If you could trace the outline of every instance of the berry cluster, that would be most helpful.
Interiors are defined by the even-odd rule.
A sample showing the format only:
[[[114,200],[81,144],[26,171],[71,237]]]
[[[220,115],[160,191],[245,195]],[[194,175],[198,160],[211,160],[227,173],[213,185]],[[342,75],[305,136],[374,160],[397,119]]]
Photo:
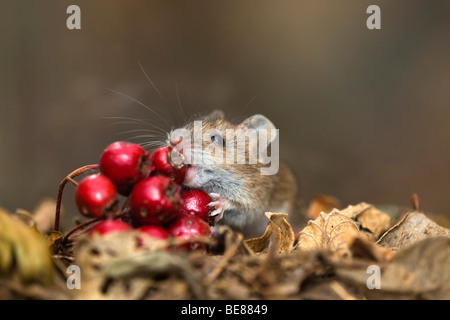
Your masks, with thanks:
[[[84,216],[102,220],[92,227],[89,232],[92,237],[94,234],[103,235],[114,232],[128,231],[134,229],[158,239],[166,239],[170,237],[189,239],[201,236],[210,236],[211,232],[208,222],[210,211],[211,198],[201,190],[183,190],[181,186],[186,174],[187,166],[182,164],[176,165],[172,162],[174,153],[180,156],[170,147],[162,147],[149,154],[139,145],[126,142],[114,142],[105,148],[100,158],[99,165],[94,167],[101,172],[89,175],[81,180],[77,185],[75,193],[75,201],[78,209]],[[125,197],[121,204],[119,195]]]

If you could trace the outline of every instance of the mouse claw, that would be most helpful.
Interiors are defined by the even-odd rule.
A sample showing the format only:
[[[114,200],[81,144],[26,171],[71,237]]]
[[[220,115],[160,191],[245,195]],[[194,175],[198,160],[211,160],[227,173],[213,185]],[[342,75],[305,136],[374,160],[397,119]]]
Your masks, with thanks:
[[[225,211],[229,208],[229,202],[221,197],[219,194],[215,193],[210,193],[209,195],[214,201],[210,202],[207,206],[212,207],[214,207],[214,210],[210,213],[210,217],[213,223],[214,224],[218,222],[219,220],[223,218],[223,215]]]
[[[224,207],[221,201],[214,201],[208,204],[209,207],[214,207],[214,209],[209,215],[212,221],[210,221],[214,224],[216,223],[221,219],[222,219],[224,211]]]
[[[215,207],[215,206],[220,204],[220,202],[218,201],[214,201],[207,204],[208,207]]]
[[[220,194],[216,193],[209,193],[209,196],[215,200],[220,200],[221,198]]]
[[[220,220],[222,219],[223,215],[223,210],[221,209],[217,209],[212,212],[211,211],[210,218],[211,218],[213,223],[215,224],[216,223]]]

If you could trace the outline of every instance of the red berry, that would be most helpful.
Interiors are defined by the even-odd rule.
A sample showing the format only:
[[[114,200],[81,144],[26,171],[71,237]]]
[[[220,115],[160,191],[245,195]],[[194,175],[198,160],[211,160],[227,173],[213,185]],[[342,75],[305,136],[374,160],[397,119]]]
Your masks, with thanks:
[[[100,222],[90,229],[89,234],[91,237],[95,234],[103,235],[118,232],[124,232],[132,230],[132,229],[128,224],[124,222],[119,220],[114,220],[108,219]]]
[[[180,184],[183,182],[186,174],[186,167],[183,163],[179,164],[174,164],[171,159],[172,153],[176,154],[176,152],[171,146],[167,146],[155,150],[148,156],[150,163],[150,171],[152,175],[161,175],[169,177],[177,183]]]
[[[98,174],[93,174],[84,178],[78,185],[75,191],[75,201],[79,211],[86,216],[93,216],[98,218],[102,218],[107,214],[111,214],[116,212],[118,208],[117,203],[117,190],[113,183],[105,176]]]
[[[153,176],[139,181],[134,187],[130,194],[129,199],[132,212],[134,217],[139,224],[156,224],[161,225],[167,223],[175,217],[181,205],[180,191],[181,187],[165,176]]]
[[[135,183],[148,175],[147,155],[145,150],[137,144],[119,141],[111,144],[106,147],[101,155],[99,163],[101,172],[110,179],[117,186],[119,193],[125,196],[129,195],[130,192]]]
[[[161,227],[157,225],[146,225],[141,227],[140,227],[137,229],[139,232],[144,233],[151,237],[161,240],[167,239],[169,236],[168,232],[164,229]]]
[[[180,214],[172,224],[168,228],[169,234],[177,238],[189,239],[204,236],[211,236],[211,231],[209,225],[204,221],[197,217],[193,215],[187,214]],[[181,249],[202,249],[205,247],[194,240],[179,248]]]
[[[209,217],[209,214],[212,208],[207,206],[211,201],[210,196],[204,192],[200,190],[186,190],[182,191],[181,195],[183,202],[179,212],[183,214],[192,214],[205,221],[207,221]]]

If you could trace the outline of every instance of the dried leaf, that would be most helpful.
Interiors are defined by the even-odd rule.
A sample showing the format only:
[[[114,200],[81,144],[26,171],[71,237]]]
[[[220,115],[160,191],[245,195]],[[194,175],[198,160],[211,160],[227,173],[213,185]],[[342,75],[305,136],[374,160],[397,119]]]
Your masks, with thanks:
[[[56,208],[56,203],[55,199],[51,198],[43,198],[33,210],[33,220],[35,221],[37,229],[42,233],[48,232],[52,227],[54,221],[54,217]]]
[[[38,300],[64,300],[72,298],[72,291],[68,290],[67,291],[66,280],[55,272],[53,274],[53,281],[52,285],[45,285],[39,282],[34,281],[30,282],[23,282],[19,274],[15,273],[11,274],[7,277],[0,277],[0,300],[7,300],[31,299]]]
[[[270,242],[270,238],[272,234],[272,228],[269,222],[264,233],[261,237],[247,239],[245,242],[246,246],[253,252],[255,253],[259,253],[266,252],[268,248]]]
[[[431,237],[440,236],[450,237],[450,229],[445,228],[440,226],[428,218],[423,213],[417,212],[409,212],[400,221],[382,235],[382,237],[376,242],[380,245],[388,247],[394,250],[397,250],[401,248],[412,244],[417,241]]]
[[[354,235],[358,234],[358,228],[356,224],[353,220],[339,212],[339,210],[333,210],[329,215],[322,212],[317,219],[309,221],[307,226],[299,233],[297,248],[301,250],[322,249],[326,248],[335,251],[344,256],[348,253],[348,244]]]
[[[358,228],[354,222],[350,219],[341,214],[330,214],[325,222],[324,229],[326,235],[328,235],[328,248],[335,252],[342,257],[352,257],[349,249],[349,245],[353,238],[358,235]]]
[[[238,251],[244,249],[244,248],[248,250],[248,246],[244,245],[243,239],[243,235],[240,233],[234,233],[231,229],[227,228],[224,235],[225,239],[225,247],[226,249],[224,253],[219,262],[217,262],[213,270],[204,278],[203,282],[207,287],[216,279],[226,266],[231,258],[235,256]]]
[[[220,280],[215,282],[213,287],[211,287],[210,293],[213,299],[223,299],[224,296],[228,299],[241,300],[248,299],[251,295],[250,288],[234,277],[227,277],[226,279]]]
[[[382,232],[388,229],[391,223],[391,219],[389,215],[379,210],[373,206],[366,203],[362,202],[354,206],[349,206],[341,211],[342,214],[347,216],[360,223],[362,229],[366,230],[373,234],[373,237],[368,237],[374,240],[378,239]]]
[[[132,277],[141,279],[140,283],[144,279],[152,279],[156,277],[161,277],[161,275],[174,277],[180,277],[185,281],[178,282],[185,282],[194,295],[198,299],[204,299],[203,289],[201,285],[201,281],[198,279],[190,266],[183,257],[184,256],[174,253],[170,253],[162,251],[157,251],[153,252],[148,252],[127,257],[119,257],[112,260],[105,265],[101,270],[105,277],[116,280],[125,280]],[[139,290],[135,296],[143,295],[143,291]]]
[[[21,220],[15,218],[4,209],[0,208],[0,274],[8,274],[14,271],[18,272],[21,279],[25,281],[36,280],[46,284],[50,284],[53,267],[50,252],[46,240],[39,232],[23,223]]]
[[[241,254],[245,255],[254,254],[254,252],[247,245],[243,239],[242,234],[236,231],[232,230],[229,226],[225,225],[218,225],[217,229],[214,233],[214,242],[211,244],[210,249],[211,254],[216,255],[223,255],[229,256],[230,249],[236,254]],[[237,242],[240,244],[236,246]]]
[[[18,219],[23,222],[23,223],[29,227],[37,230],[36,223],[33,218],[33,214],[28,211],[23,209],[18,209],[17,208],[14,214],[14,218]]]
[[[265,232],[261,237],[245,240],[246,246],[256,253],[260,253],[269,250],[280,254],[284,253],[288,253],[292,251],[295,240],[295,236],[291,226],[287,220],[287,214],[283,213],[276,213],[266,212],[265,214],[269,220],[269,222]]]
[[[323,248],[327,246],[327,240],[326,235],[324,235],[323,225],[324,223],[323,214],[315,220],[310,220],[307,225],[299,234],[297,248],[310,249],[316,249]]]
[[[315,283],[309,285],[301,294],[301,299],[314,300],[352,300],[361,299],[361,295],[352,287],[343,282],[339,282],[335,280],[328,281],[319,281]]]
[[[81,290],[77,290],[76,299],[141,299],[146,298],[149,291],[154,292],[156,287],[160,290],[156,294],[171,299],[204,298],[201,283],[192,270],[189,263],[182,252],[169,252],[168,247],[172,245],[186,245],[187,239],[174,239],[174,241],[151,241],[151,237],[146,238],[139,234],[139,238],[144,241],[137,245],[137,232],[125,232],[108,234],[91,239],[87,237],[81,239],[77,247],[75,264],[79,266],[83,273],[83,284]],[[157,281],[158,278],[166,279],[166,281]],[[173,276],[179,280],[172,280]],[[200,237],[197,241],[203,241]]]
[[[306,214],[309,219],[315,219],[319,217],[320,212],[330,212],[335,208],[339,209],[341,206],[340,200],[336,198],[328,195],[320,195],[315,197],[310,201]]]
[[[368,290],[366,281],[370,275],[366,270],[369,265],[349,266],[342,265],[336,268],[335,270],[339,277],[356,285],[363,291],[368,298],[377,299],[450,299],[450,238],[440,237],[434,237],[417,242],[410,246],[399,251],[394,257],[391,263],[387,264],[380,264],[381,271],[380,276],[380,289],[376,289]]]
[[[361,236],[355,236],[350,243],[350,250],[352,254],[352,257],[359,259],[369,260],[374,262],[378,262],[378,263],[391,261],[394,255],[393,251],[391,249],[380,246],[372,242]]]

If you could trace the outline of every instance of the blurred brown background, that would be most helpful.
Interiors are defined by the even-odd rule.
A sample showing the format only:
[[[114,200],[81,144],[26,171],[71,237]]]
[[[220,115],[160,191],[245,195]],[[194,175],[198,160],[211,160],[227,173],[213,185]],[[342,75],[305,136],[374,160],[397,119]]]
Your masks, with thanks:
[[[424,210],[449,215],[450,165],[450,1],[333,1],[311,0],[281,1],[123,1],[27,1],[0,0],[0,205],[12,210],[19,207],[31,210],[43,196],[55,197],[59,182],[70,171],[85,164],[96,163],[103,148],[112,141],[126,139],[143,133],[126,131],[151,127],[142,123],[116,124],[119,120],[106,117],[130,117],[149,121],[166,129],[170,128],[138,103],[110,90],[121,92],[149,106],[170,123],[176,125],[194,113],[220,108],[232,117],[243,118],[255,113],[266,114],[280,129],[281,154],[297,171],[305,199],[320,193],[335,195],[346,204],[363,201],[387,204],[408,205],[411,193],[418,192]],[[366,27],[366,8],[371,4],[380,5],[382,29],[370,31]],[[66,29],[66,8],[72,4],[80,5],[82,30]],[[138,60],[161,92],[163,99],[154,90],[139,66]],[[73,188],[69,186],[63,203],[71,208]],[[186,116],[176,107],[179,100]]]

